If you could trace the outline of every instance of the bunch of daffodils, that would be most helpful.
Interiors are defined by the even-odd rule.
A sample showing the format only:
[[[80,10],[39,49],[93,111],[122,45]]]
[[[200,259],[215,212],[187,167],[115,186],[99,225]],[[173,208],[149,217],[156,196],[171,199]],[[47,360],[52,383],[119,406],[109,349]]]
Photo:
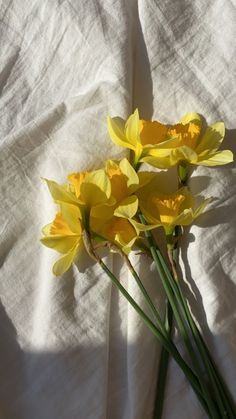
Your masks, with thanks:
[[[197,113],[188,113],[175,125],[165,125],[157,121],[141,120],[137,109],[126,121],[118,117],[108,118],[108,131],[111,139],[116,145],[130,149],[130,156],[119,161],[107,160],[102,168],[88,172],[69,173],[66,184],[60,185],[52,180],[45,179],[52,198],[59,208],[54,220],[43,228],[41,241],[44,245],[57,251],[61,255],[53,267],[53,273],[57,276],[61,275],[80,259],[86,250],[91,259],[96,261],[133,307],[162,345],[162,351],[157,382],[157,392],[153,418],[161,418],[163,405],[165,384],[169,354],[173,357],[184,373],[209,417],[215,419],[236,418],[236,410],[229,391],[219,373],[201,334],[194,320],[182,290],[176,267],[177,263],[178,238],[184,231],[184,227],[193,223],[196,218],[200,216],[212,199],[201,199],[193,196],[187,185],[190,174],[190,165],[214,166],[227,164],[233,161],[232,151],[226,150],[219,150],[225,134],[224,124],[220,121],[208,127]],[[154,261],[166,294],[166,313],[159,312],[129,258],[130,252],[136,249],[148,254]],[[102,248],[112,252],[117,252],[127,266],[140,289],[150,314],[146,314],[104,262],[101,252]],[[179,185],[178,189],[170,193],[163,183],[163,172],[175,165]],[[181,354],[172,340],[173,316],[180,336],[185,346],[186,353]],[[154,238],[161,228],[165,232],[168,260],[165,259]],[[151,171],[142,171],[142,163],[149,164]]]

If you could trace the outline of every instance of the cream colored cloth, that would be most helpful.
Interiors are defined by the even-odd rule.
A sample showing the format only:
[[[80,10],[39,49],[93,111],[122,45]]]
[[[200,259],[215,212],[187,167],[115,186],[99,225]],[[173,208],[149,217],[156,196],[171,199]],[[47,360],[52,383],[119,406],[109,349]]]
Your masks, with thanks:
[[[0,182],[1,189],[0,220],[0,419],[151,419],[160,347],[155,339],[96,265],[92,265],[81,273],[74,267],[61,278],[53,278],[51,268],[56,256],[54,252],[41,246],[39,242],[41,227],[52,219],[56,209],[40,176],[63,182],[69,172],[100,167],[105,159],[123,156],[125,151],[113,145],[107,136],[106,115],[127,117],[137,106],[143,118],[154,118],[174,124],[186,112],[195,111],[205,115],[209,123],[223,119],[228,129],[224,147],[235,150],[236,104],[235,78],[236,74],[236,11],[234,1],[172,0],[157,1],[151,0],[130,1],[94,0],[66,1],[14,0],[0,2],[1,25],[0,30],[1,59],[0,78],[1,99]],[[189,285],[185,291],[221,372],[236,397],[236,314],[235,209],[236,195],[235,168],[234,164],[220,168],[198,168],[190,185],[193,191],[217,197],[208,214],[203,215],[181,243],[182,253]],[[189,385],[175,363],[171,361],[165,402],[164,419],[207,418]],[[158,305],[163,307],[163,293],[154,268],[149,273],[149,261],[134,255],[133,261]],[[117,257],[110,257],[108,262],[133,294],[141,301],[133,282]]]

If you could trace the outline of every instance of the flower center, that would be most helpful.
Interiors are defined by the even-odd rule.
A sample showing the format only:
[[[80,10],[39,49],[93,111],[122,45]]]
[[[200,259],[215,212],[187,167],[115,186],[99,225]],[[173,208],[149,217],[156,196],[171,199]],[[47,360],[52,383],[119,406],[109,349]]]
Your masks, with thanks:
[[[160,221],[164,224],[171,224],[174,220],[179,214],[181,205],[185,199],[185,195],[180,194],[169,197],[153,197],[152,200],[157,209],[159,213]]]
[[[142,145],[154,145],[164,141],[166,136],[167,135],[168,127],[156,121],[152,121],[140,120],[140,137]]]
[[[127,182],[127,178],[126,177],[121,171],[118,165],[115,167],[116,166],[111,166],[106,169],[107,174],[108,174],[111,184],[111,193],[114,197],[116,200],[118,202],[122,200],[126,197],[128,196]]]
[[[73,187],[74,187],[76,197],[79,198],[80,194],[80,191],[81,185],[83,182],[86,176],[89,172],[81,172],[77,173],[73,173],[68,175],[68,179]]]
[[[200,126],[192,122],[189,122],[191,123],[185,125],[181,124],[178,124],[168,129],[168,136],[173,137],[178,137],[178,146],[182,146],[184,145],[194,149],[196,148],[197,142],[200,132]]]

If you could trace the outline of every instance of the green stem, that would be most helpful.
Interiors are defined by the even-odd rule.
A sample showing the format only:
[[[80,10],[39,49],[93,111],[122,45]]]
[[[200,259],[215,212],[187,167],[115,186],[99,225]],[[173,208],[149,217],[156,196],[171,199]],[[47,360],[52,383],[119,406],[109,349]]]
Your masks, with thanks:
[[[221,412],[222,418],[227,417],[231,419],[235,419],[236,415],[235,411],[235,407],[227,388],[219,374],[205,343],[193,319],[187,303],[180,287],[178,279],[175,281],[171,275],[169,270],[161,253],[159,249],[157,249],[158,254],[160,262],[164,270],[171,287],[176,296],[178,296],[181,305],[184,311],[185,318],[188,323],[198,349],[201,355],[201,358],[208,373],[211,384],[213,388],[212,389],[215,393],[215,397],[217,402],[219,403],[219,407]],[[228,412],[225,411],[227,407]],[[224,401],[223,403],[222,398]]]
[[[159,327],[168,340],[171,336],[171,330],[172,326],[173,312],[170,305],[168,299],[166,302],[165,321],[165,325],[163,322],[157,310],[143,284],[138,275],[127,256],[124,255],[127,265],[139,288],[150,310],[154,316]],[[166,381],[168,364],[169,360],[169,352],[162,345],[161,354],[157,381],[156,394],[154,415],[154,419],[161,419],[162,415],[163,405],[164,401],[165,385]]]
[[[215,366],[211,356],[198,328],[195,323],[193,319],[187,303],[183,295],[181,288],[178,283],[178,294],[180,298],[184,308],[188,322],[192,332],[193,337],[198,348],[207,371],[217,400],[218,401],[220,410],[223,418],[235,419],[236,415],[235,407],[234,406],[225,387],[226,387],[220,375]]]
[[[177,349],[171,340],[166,339],[161,332],[144,312],[131,296],[126,290],[115,276],[97,255],[97,260],[99,264],[103,270],[108,276],[112,281],[127,300],[133,307],[140,316],[145,323],[152,332],[159,340],[162,344],[170,353],[181,368],[186,376],[186,377],[190,382],[192,386],[204,408],[208,412],[208,408],[204,399],[202,396],[200,387],[199,386],[199,381],[195,375],[185,362],[179,353]]]
[[[163,334],[168,340],[168,336],[169,337],[160,315],[159,314],[149,295],[140,278],[130,261],[128,257],[124,255],[125,260],[128,267],[138,286],[146,302],[156,321],[158,326]]]
[[[164,401],[165,389],[167,377],[167,373],[169,361],[169,353],[162,345],[159,367],[158,372],[155,401],[154,408],[154,414],[153,419],[161,419],[162,417]],[[167,298],[166,302],[165,319],[165,327],[171,338],[171,333],[173,318],[173,311],[169,302]]]
[[[181,161],[178,166],[178,173],[179,187],[185,186],[187,184],[188,176],[188,163],[185,161]]]
[[[181,302],[185,313],[186,318],[192,333],[193,338],[198,349],[205,368],[207,372],[212,388],[215,398],[218,402],[220,411],[223,418],[228,418],[232,419],[236,417],[235,405],[234,404],[226,386],[220,374],[217,369],[206,345],[203,339],[199,330],[194,321],[186,300],[182,292],[179,282],[177,277],[177,286],[176,291]],[[178,171],[179,187],[187,185],[188,173],[188,164],[184,162],[180,162],[178,167]],[[178,235],[178,229],[177,232]]]
[[[217,419],[221,419],[218,412],[216,407],[209,392],[208,388],[204,381],[204,377],[202,377],[201,370],[201,366],[199,365],[199,361],[192,346],[191,340],[189,339],[188,330],[185,322],[179,312],[179,307],[176,301],[176,295],[173,291],[166,277],[165,272],[159,258],[160,251],[156,246],[153,239],[152,235],[150,231],[146,231],[145,234],[147,238],[152,255],[154,262],[155,260],[156,267],[160,277],[167,296],[172,308],[179,330],[191,358],[197,370],[197,375],[208,406],[211,418]],[[146,223],[145,219],[142,214],[140,217],[141,222]],[[169,271],[170,278],[174,281],[170,273]]]

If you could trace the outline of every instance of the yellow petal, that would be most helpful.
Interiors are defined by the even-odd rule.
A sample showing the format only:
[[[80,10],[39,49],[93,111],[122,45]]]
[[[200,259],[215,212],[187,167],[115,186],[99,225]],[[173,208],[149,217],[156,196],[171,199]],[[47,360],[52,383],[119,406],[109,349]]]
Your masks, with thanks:
[[[90,214],[90,218],[106,220],[108,220],[113,216],[115,207],[113,206],[115,205],[113,205],[103,204],[92,207]],[[94,222],[96,222],[95,220]]]
[[[136,196],[132,195],[123,200],[116,209],[114,213],[115,216],[125,218],[133,218],[136,213],[137,213],[138,207],[138,199]]]
[[[180,215],[175,218],[171,224],[173,226],[179,225],[184,226],[189,225],[193,222],[194,218],[193,212],[192,208],[187,208],[183,210],[183,211]]]
[[[213,166],[224,165],[233,162],[233,153],[229,150],[223,150],[225,151],[220,151],[215,153],[215,154],[209,156],[205,156],[205,160],[199,160],[197,164],[199,165],[206,166]]]
[[[84,202],[90,207],[106,202],[110,198],[111,192],[111,184],[109,178],[104,170],[100,169],[95,171],[88,174],[85,179],[80,188],[81,192],[81,196]]]
[[[193,164],[197,162],[198,158],[197,154],[194,150],[187,146],[181,146],[179,147],[171,150],[170,159],[171,163],[171,167],[172,166],[176,164],[180,161],[186,161]]]
[[[140,143],[140,132],[139,113],[137,108],[134,113],[129,117],[125,125],[125,135],[130,145],[136,146],[137,143]]]
[[[111,184],[111,194],[115,201],[118,202],[125,198],[126,197],[128,193],[128,189],[127,184],[128,179],[125,173],[123,173],[120,167],[120,165],[118,165],[116,161],[109,160],[106,162],[105,169],[107,174],[108,174]],[[127,170],[124,171],[127,172]]]
[[[149,155],[144,157],[139,161],[144,162],[145,162],[154,167],[161,169],[167,169],[173,165],[173,164],[170,159],[170,153],[169,155],[165,157],[160,155],[156,155],[156,156]],[[168,153],[164,153],[162,154],[166,154]]]
[[[132,250],[132,248],[137,238],[135,236],[130,242],[122,247],[122,250],[124,254],[128,255]]]
[[[77,204],[80,202],[79,201],[74,194],[68,191],[65,185],[60,185],[53,181],[46,179],[44,179],[46,182],[50,192],[55,202],[59,203],[60,202],[65,202],[73,204]]]
[[[112,118],[108,117],[107,120],[108,131],[111,139],[116,145],[134,150],[135,150],[135,146],[134,144],[129,142],[125,135],[125,122],[122,118],[116,117]]]
[[[41,243],[45,245],[45,246],[53,249],[59,252],[60,253],[64,254],[71,250],[76,244],[80,239],[81,238],[75,235],[67,236],[62,235],[60,236],[56,236],[50,235],[52,236],[46,236],[40,239]]]
[[[217,122],[207,128],[198,145],[196,148],[196,151],[199,155],[205,151],[208,150],[211,152],[217,151],[221,144],[224,138],[225,134],[225,126],[223,122]]]
[[[72,232],[78,235],[81,235],[82,231],[81,224],[81,220],[82,216],[79,207],[78,207],[74,205],[63,203],[61,203],[60,206],[63,217]]]
[[[134,228],[130,223],[129,221],[123,218],[118,218],[114,217],[113,222],[110,226],[109,231],[110,238],[123,249],[128,246],[128,248],[131,248],[135,241],[137,237],[137,234]]]
[[[157,209],[155,205],[153,205],[153,203],[149,200],[145,202],[140,201],[140,208],[142,213],[149,224],[157,225],[162,224],[160,220],[160,217]]]
[[[156,178],[157,174],[156,172],[140,172],[138,173],[139,181],[139,189],[143,188],[146,185],[150,182],[155,178]]]
[[[54,264],[53,269],[53,274],[56,276],[60,276],[70,268],[76,257],[77,253],[78,246],[75,246],[72,250],[63,256]]]
[[[194,211],[194,219],[196,218],[205,210],[206,206],[214,200],[215,199],[211,197],[209,198],[204,200],[202,204]]]
[[[162,225],[159,221],[159,223],[148,225],[150,224],[144,224],[140,223],[133,219],[129,219],[129,221],[134,227],[137,232],[148,231],[156,228]]]
[[[195,201],[193,196],[189,189],[185,186],[186,187],[179,188],[177,194],[183,196],[184,198],[179,208],[179,212],[180,212],[184,209],[189,208],[193,208],[194,206]]]
[[[120,168],[122,173],[127,177],[127,186],[128,188],[134,186],[139,185],[139,178],[136,172],[129,162],[125,157],[124,159],[122,159],[119,165]]]

